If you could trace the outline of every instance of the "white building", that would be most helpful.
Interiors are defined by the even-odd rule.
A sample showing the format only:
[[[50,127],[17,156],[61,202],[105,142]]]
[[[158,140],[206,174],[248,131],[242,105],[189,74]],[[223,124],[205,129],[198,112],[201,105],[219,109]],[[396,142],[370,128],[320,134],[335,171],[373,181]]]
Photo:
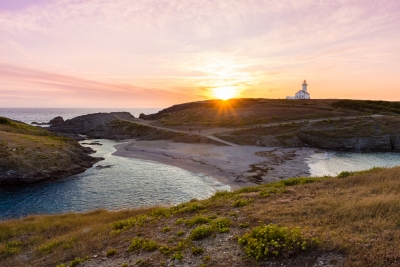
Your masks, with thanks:
[[[294,95],[296,96],[287,96],[286,99],[310,99],[310,95],[307,91],[307,87],[308,85],[305,79],[302,85],[302,90],[300,90]]]

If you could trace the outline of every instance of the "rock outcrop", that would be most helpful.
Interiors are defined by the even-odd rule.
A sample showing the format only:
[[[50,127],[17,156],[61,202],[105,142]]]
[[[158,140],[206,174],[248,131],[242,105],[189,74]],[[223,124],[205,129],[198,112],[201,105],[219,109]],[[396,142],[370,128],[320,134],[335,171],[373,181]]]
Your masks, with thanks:
[[[48,127],[48,130],[54,132],[80,140],[85,136],[89,138],[119,140],[129,139],[152,140],[173,140],[186,143],[219,143],[202,136],[194,135],[183,133],[179,133],[136,123],[134,116],[127,112],[112,112],[110,113],[99,113],[80,116],[56,125]]]
[[[48,122],[43,123],[33,122],[30,124],[37,125],[54,125],[64,122],[64,119],[60,116],[58,116],[52,119]]]

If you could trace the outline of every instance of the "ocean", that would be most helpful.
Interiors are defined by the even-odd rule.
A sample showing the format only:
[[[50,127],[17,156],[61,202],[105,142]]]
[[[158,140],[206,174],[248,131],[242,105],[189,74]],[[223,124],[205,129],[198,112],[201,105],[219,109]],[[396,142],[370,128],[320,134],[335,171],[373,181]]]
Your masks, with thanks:
[[[41,108],[0,108],[0,115],[8,118],[30,124],[33,122],[48,122],[55,117],[60,116],[65,120],[73,118],[78,116],[95,113],[104,112],[116,112],[123,111],[130,112],[134,117],[138,118],[141,113],[147,114],[151,114],[156,113],[162,109],[160,108],[106,108]]]

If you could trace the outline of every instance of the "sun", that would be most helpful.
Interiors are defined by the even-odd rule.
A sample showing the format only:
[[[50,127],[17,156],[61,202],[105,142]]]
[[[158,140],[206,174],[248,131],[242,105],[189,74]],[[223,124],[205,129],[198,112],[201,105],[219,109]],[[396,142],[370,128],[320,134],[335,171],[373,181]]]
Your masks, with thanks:
[[[216,98],[223,100],[227,100],[232,98],[236,96],[237,94],[237,93],[234,87],[226,86],[222,86],[224,87],[218,87],[213,89],[213,93]]]

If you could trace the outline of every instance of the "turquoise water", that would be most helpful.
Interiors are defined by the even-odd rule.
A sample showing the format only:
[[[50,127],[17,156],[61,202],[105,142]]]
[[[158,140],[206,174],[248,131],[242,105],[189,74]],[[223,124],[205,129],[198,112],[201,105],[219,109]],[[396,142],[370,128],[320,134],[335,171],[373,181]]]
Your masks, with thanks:
[[[85,172],[65,179],[22,187],[9,188],[0,190],[0,219],[21,217],[31,214],[47,214],[62,213],[72,211],[83,212],[101,208],[111,210],[158,205],[174,205],[194,198],[203,199],[212,195],[218,190],[230,190],[230,187],[222,184],[209,176],[194,173],[175,167],[148,161],[119,157],[111,155],[115,150],[113,146],[118,143],[108,140],[98,140],[103,146],[90,146],[97,151],[94,155],[107,158],[97,163]],[[112,165],[111,168],[97,168],[98,165]]]
[[[335,176],[343,171],[357,171],[370,169],[374,167],[389,167],[400,166],[400,153],[362,153],[340,152],[327,151],[329,152],[318,153],[314,154],[306,160],[310,169],[311,176],[319,176],[328,175]]]

